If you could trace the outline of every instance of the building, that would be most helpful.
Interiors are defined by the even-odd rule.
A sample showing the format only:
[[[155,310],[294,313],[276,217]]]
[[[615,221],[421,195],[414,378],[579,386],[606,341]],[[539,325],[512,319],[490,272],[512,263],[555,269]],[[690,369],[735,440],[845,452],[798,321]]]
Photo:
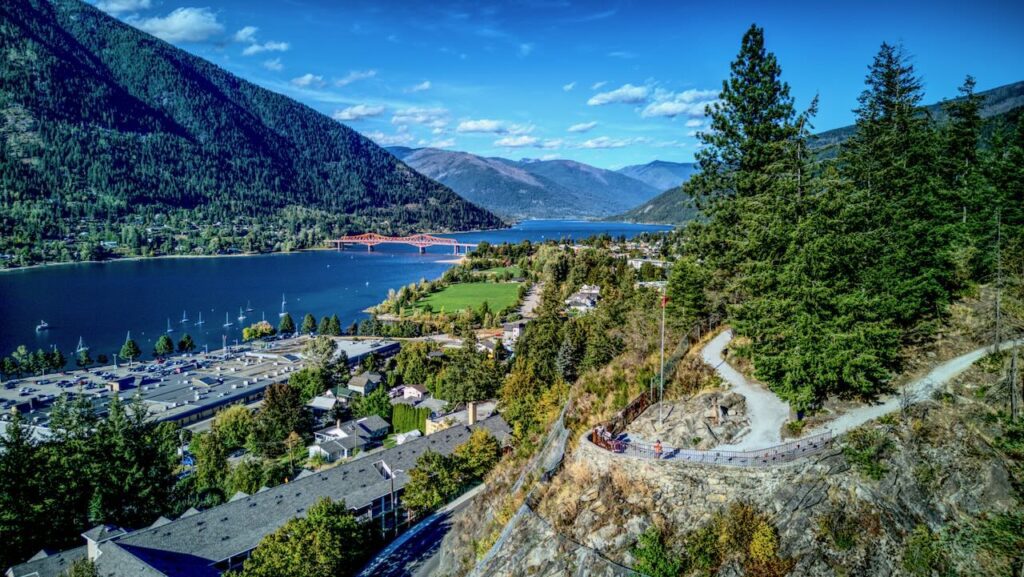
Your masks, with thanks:
[[[356,420],[336,424],[314,432],[314,438],[318,442],[308,448],[308,457],[322,456],[331,463],[340,458],[351,458],[359,451],[364,450],[369,447],[379,445],[389,432],[390,426],[385,420],[375,414]]]
[[[364,520],[381,523],[382,531],[393,521],[392,494],[400,504],[402,490],[409,481],[408,471],[414,468],[419,457],[428,450],[449,455],[477,429],[488,429],[505,445],[510,438],[510,428],[500,416],[493,416],[470,426],[455,426],[436,434],[408,440],[405,444],[382,451],[373,458],[359,459],[316,473],[307,474],[288,483],[249,495],[241,494],[224,504],[204,511],[191,511],[176,520],[159,519],[148,527],[115,535],[113,530],[104,529],[94,542],[87,540],[86,546],[36,559],[11,568],[7,577],[57,577],[60,568],[86,556],[95,561],[100,575],[104,577],[217,577],[226,570],[239,568],[263,537],[279,528],[291,518],[302,516],[322,497],[344,501],[353,514]]]
[[[427,436],[454,426],[470,426],[482,420],[489,418],[496,410],[496,403],[492,401],[483,401],[481,402],[469,402],[464,409],[449,412],[442,414],[433,414],[426,420],[425,429]]]
[[[382,383],[383,379],[381,374],[374,372],[365,372],[350,378],[347,387],[351,390],[363,395],[368,395]]]
[[[502,342],[506,348],[512,350],[515,344],[522,334],[528,321],[522,320],[515,321],[509,322],[503,324]]]
[[[639,270],[646,264],[656,268],[665,268],[666,262],[662,260],[658,260],[646,258],[633,258],[627,260],[627,264],[634,269]]]
[[[595,285],[583,285],[580,289],[568,297],[564,302],[571,312],[584,313],[588,312],[594,308],[600,299],[600,287]]]

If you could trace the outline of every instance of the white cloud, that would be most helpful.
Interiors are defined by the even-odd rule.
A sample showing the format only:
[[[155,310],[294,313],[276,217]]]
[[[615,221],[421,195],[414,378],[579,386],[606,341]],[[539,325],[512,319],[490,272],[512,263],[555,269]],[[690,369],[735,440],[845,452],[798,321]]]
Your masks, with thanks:
[[[342,87],[357,81],[375,77],[378,72],[374,69],[363,71],[350,71],[346,76],[335,81],[335,86]]]
[[[686,135],[689,137],[695,137],[698,135],[698,131],[694,130],[690,130],[692,131],[688,131]]]
[[[369,132],[363,134],[365,136],[373,140],[380,146],[406,145],[410,144],[414,141],[414,137],[408,133],[402,133],[391,135],[387,135],[380,131]]]
[[[151,0],[101,0],[95,4],[97,8],[103,11],[114,15],[142,10],[151,8]]]
[[[391,120],[392,124],[398,125],[415,124],[423,125],[435,129],[441,129],[447,126],[449,121],[447,109],[442,108],[410,107],[396,111]]]
[[[519,54],[522,58],[530,55],[534,49],[534,45],[531,43],[521,43],[519,46]]]
[[[461,133],[481,133],[504,134],[518,135],[531,133],[536,128],[532,125],[509,124],[499,120],[481,119],[474,120],[465,120],[460,122],[455,131]]]
[[[520,135],[518,136],[509,136],[499,139],[494,142],[494,145],[509,148],[518,148],[532,146],[536,145],[539,141],[539,139],[535,137],[524,135]]]
[[[223,33],[224,27],[217,19],[217,15],[208,8],[181,7],[176,9],[166,16],[143,19],[130,19],[130,23],[143,30],[168,42],[203,42],[214,36]]]
[[[323,86],[323,77],[319,75],[315,75],[311,73],[306,74],[292,79],[291,83],[296,86],[300,87]]]
[[[242,52],[243,56],[249,56],[265,52],[282,52],[290,50],[290,44],[286,42],[269,41],[264,43],[254,43],[245,48]]]
[[[718,92],[714,90],[704,90],[691,89],[678,93],[661,90],[656,91],[653,102],[647,105],[641,113],[641,117],[673,117],[677,116],[704,117],[705,107],[716,102]]]
[[[561,147],[564,143],[563,139],[548,139],[538,144],[538,148],[551,149],[556,149]]]
[[[645,139],[639,137],[635,138],[627,138],[619,139],[602,136],[582,142],[578,147],[586,149],[597,149],[620,148],[643,142]]]
[[[426,144],[426,146],[433,148],[450,148],[455,146],[456,142],[454,138],[443,139],[435,140]]]
[[[567,84],[563,85],[562,89],[566,92],[572,91],[575,87],[577,83],[574,81]]]
[[[591,87],[591,89],[596,91],[597,90],[601,88],[607,84],[607,81],[598,81],[600,82],[595,82]]]
[[[250,43],[255,42],[256,40],[255,36],[259,29],[257,27],[249,25],[251,26],[246,26],[240,29],[234,34],[233,38],[235,42]]]
[[[362,104],[358,104],[335,112],[332,116],[335,119],[341,121],[352,121],[377,116],[383,113],[385,108],[381,106]]]
[[[506,130],[502,122],[498,120],[480,119],[476,120],[471,120],[461,121],[456,128],[456,132],[463,133],[505,133]]]
[[[588,105],[597,106],[613,103],[625,103],[632,104],[645,102],[650,92],[649,88],[645,86],[636,86],[627,83],[621,87],[611,91],[596,94],[588,100]]]
[[[561,156],[557,154],[547,154],[540,157],[539,156],[539,160],[545,161],[558,159]]]
[[[284,67],[279,57],[274,59],[270,59],[263,62],[262,65],[269,70],[276,71],[281,71]]]
[[[702,120],[698,119],[691,119],[686,121],[685,126],[688,127],[693,128],[702,126],[703,122]]]
[[[626,51],[615,51],[608,53],[608,57],[623,59],[631,59],[636,58],[636,54]]]
[[[575,133],[579,133],[586,132],[596,127],[598,123],[595,120],[590,122],[574,124],[568,128],[568,132]]]
[[[408,90],[411,92],[419,92],[429,90],[432,86],[430,80],[425,80],[420,83],[415,85]]]

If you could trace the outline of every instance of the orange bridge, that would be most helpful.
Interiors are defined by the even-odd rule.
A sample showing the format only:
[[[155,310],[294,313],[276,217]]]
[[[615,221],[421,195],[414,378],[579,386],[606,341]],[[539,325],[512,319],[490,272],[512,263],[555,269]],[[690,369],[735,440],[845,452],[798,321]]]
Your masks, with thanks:
[[[420,234],[402,237],[386,236],[375,233],[365,233],[358,235],[350,235],[329,241],[337,246],[340,251],[347,244],[361,244],[367,246],[368,251],[373,251],[375,246],[382,244],[405,244],[418,247],[421,254],[426,252],[426,247],[436,246],[452,247],[454,254],[459,254],[477,246],[476,244],[459,242],[455,239]]]

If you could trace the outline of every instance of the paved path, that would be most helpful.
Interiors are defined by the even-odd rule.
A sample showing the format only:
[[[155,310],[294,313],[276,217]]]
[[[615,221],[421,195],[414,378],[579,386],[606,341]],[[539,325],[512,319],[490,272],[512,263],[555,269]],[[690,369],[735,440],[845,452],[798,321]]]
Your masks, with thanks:
[[[789,416],[789,406],[770,391],[750,382],[737,370],[725,361],[722,353],[733,337],[732,330],[726,330],[709,342],[701,352],[702,359],[718,373],[720,377],[730,384],[733,390],[746,398],[747,416],[750,422],[750,430],[736,443],[716,447],[715,449],[741,451],[762,449],[782,443],[781,429]]]
[[[992,347],[983,347],[944,362],[935,367],[926,375],[907,384],[907,394],[911,402],[917,402],[928,399],[937,390],[942,388],[976,362],[992,353]],[[901,395],[896,395],[877,404],[856,409],[842,415],[811,433],[819,432],[829,428],[838,435],[857,427],[870,420],[900,409]],[[1024,339],[1004,341],[1001,346],[1002,351],[1017,346],[1024,346]]]
[[[519,311],[522,318],[527,319],[531,319],[535,317],[535,309],[539,306],[543,287],[543,283],[537,283],[532,287],[525,297]]]
[[[789,407],[773,393],[759,386],[752,384],[738,371],[724,360],[722,353],[733,337],[732,330],[726,330],[705,346],[701,353],[702,359],[739,393],[747,398],[747,415],[751,422],[750,431],[737,443],[715,447],[722,450],[755,450],[767,448],[781,443],[781,429],[788,417]],[[935,391],[943,387],[979,360],[992,353],[992,347],[982,347],[939,364],[923,377],[906,384],[910,401],[916,402],[929,398]],[[901,395],[895,395],[876,404],[861,407],[850,411],[812,430],[806,431],[804,437],[829,431],[838,436],[871,420],[900,409]],[[1024,339],[1004,341],[1001,346],[1004,350],[1016,346],[1024,346]]]
[[[459,511],[465,508],[473,498],[481,492],[485,485],[481,484],[426,518],[401,535],[369,562],[356,577],[426,577],[432,574],[438,566],[441,543],[451,527],[451,518]]]

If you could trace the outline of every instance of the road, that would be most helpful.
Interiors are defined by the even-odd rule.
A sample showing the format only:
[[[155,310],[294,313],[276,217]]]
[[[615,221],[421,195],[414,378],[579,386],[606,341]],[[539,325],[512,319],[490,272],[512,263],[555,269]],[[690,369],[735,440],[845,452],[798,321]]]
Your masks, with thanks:
[[[479,485],[419,523],[401,535],[366,565],[356,577],[428,577],[437,569],[440,559],[440,547],[443,539],[450,529],[452,517],[467,506],[477,494],[482,491],[485,485]]]

